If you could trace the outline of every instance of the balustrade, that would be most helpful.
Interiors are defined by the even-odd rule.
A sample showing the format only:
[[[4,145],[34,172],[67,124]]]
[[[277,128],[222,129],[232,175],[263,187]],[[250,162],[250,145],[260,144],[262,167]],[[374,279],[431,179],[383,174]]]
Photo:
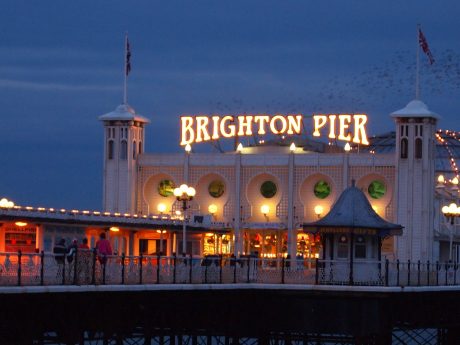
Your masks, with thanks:
[[[81,285],[120,284],[124,285],[145,284],[231,284],[239,283],[278,284],[358,285],[377,286],[423,286],[460,285],[459,265],[457,263],[380,261],[355,261],[351,270],[349,261],[339,260],[314,260],[277,258],[273,259],[246,257],[241,258],[217,256],[204,257],[184,256],[137,256],[115,255],[99,258],[95,251],[79,249],[72,257],[47,253],[0,253],[0,286]]]

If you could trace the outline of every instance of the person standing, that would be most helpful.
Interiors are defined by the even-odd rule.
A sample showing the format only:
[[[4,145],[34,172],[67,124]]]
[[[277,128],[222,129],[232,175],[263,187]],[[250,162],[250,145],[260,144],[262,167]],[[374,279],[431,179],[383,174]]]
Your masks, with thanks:
[[[67,251],[67,261],[70,263],[68,264],[72,263],[78,247],[78,241],[77,239],[73,239],[71,244],[68,247],[66,253]]]
[[[81,277],[80,281],[84,284],[89,284],[90,282],[90,273],[91,257],[91,253],[90,249],[88,245],[88,240],[87,238],[83,238],[82,243],[78,245],[78,257],[79,263],[78,261],[79,271],[79,277]]]
[[[55,245],[53,248],[53,252],[57,266],[56,277],[59,281],[62,277],[64,273],[65,259],[67,251],[64,238],[61,238]]]
[[[53,249],[53,253],[55,254],[55,259],[56,263],[60,264],[60,265],[64,264],[65,258],[65,254],[67,253],[67,249],[65,243],[65,239],[63,238],[61,238],[55,245]]]
[[[101,232],[99,240],[96,243],[96,252],[97,250],[98,259],[101,265],[105,265],[107,261],[107,257],[108,255],[112,255],[112,250],[110,242],[106,239],[106,235],[105,232]]]

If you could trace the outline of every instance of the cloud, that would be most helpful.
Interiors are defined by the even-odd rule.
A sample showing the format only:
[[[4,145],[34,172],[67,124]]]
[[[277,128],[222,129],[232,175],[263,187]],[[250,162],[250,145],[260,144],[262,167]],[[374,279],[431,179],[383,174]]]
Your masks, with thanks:
[[[120,92],[121,86],[109,85],[85,84],[83,85],[56,83],[25,81],[6,79],[0,79],[0,88],[13,89],[18,89],[34,91],[67,91],[71,92],[78,91],[76,92],[85,91],[93,91]]]

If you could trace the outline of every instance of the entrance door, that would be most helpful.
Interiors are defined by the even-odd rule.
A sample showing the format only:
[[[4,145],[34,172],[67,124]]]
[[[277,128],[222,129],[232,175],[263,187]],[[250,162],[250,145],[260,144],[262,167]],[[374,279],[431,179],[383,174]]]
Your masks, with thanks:
[[[163,251],[163,255],[166,251],[167,245],[167,240],[165,239],[162,240],[163,243],[161,247],[161,243],[159,239],[140,239],[139,242],[139,254],[146,255],[156,255],[160,253],[162,247]]]

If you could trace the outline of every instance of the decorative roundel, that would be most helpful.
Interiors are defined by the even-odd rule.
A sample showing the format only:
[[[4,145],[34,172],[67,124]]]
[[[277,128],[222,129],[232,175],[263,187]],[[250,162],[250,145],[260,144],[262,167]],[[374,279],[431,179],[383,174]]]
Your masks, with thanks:
[[[218,198],[220,197],[224,194],[225,190],[225,184],[220,180],[215,180],[211,182],[208,187],[208,191],[211,197]]]
[[[339,242],[342,243],[347,243],[348,239],[347,236],[343,235],[341,235],[339,239]]]
[[[374,199],[379,199],[383,197],[385,195],[386,191],[386,187],[384,183],[382,181],[378,180],[374,180],[369,184],[368,191],[369,195]]]
[[[364,237],[362,236],[357,236],[357,240],[356,238],[357,243],[364,243]]]
[[[158,185],[158,194],[164,197],[168,197],[173,195],[173,193],[175,186],[173,181],[166,179],[165,180],[161,180]]]
[[[277,187],[275,183],[271,181],[266,181],[264,182],[263,182],[260,188],[260,193],[266,198],[271,198],[276,195],[277,191]]]
[[[331,192],[331,188],[329,184],[326,181],[322,180],[316,183],[314,187],[314,193],[317,198],[324,199],[329,196]]]

